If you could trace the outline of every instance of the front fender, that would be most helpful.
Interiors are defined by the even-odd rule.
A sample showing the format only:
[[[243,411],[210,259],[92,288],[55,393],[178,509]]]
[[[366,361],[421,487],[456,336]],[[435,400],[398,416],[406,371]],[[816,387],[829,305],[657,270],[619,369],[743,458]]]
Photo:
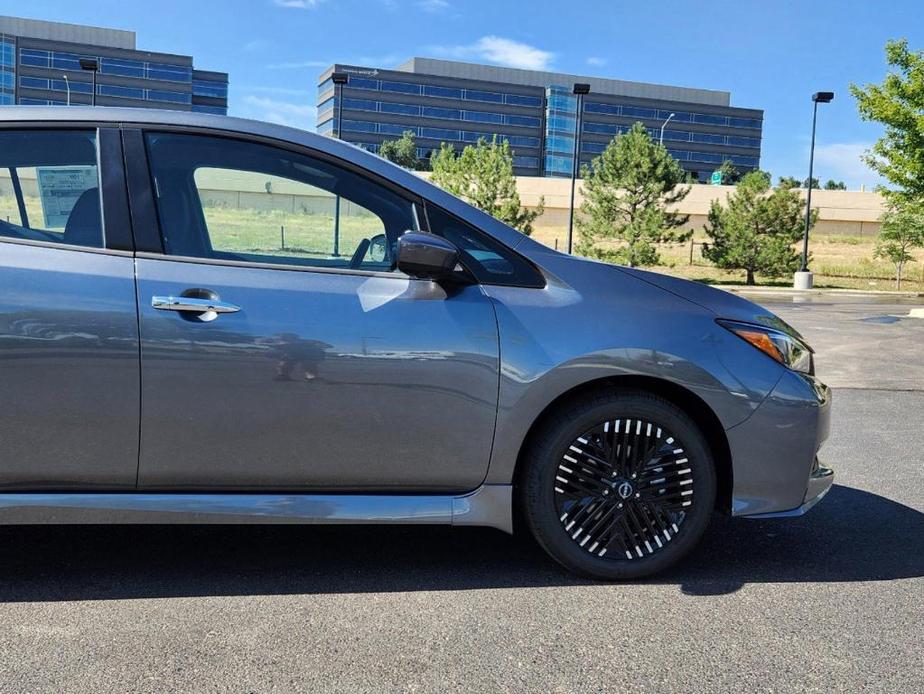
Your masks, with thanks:
[[[589,263],[577,287],[549,275],[546,288],[484,287],[495,306],[498,324],[501,364],[495,439],[486,483],[507,484],[512,482],[518,455],[532,425],[556,399],[574,389],[598,380],[624,376],[640,376],[667,381],[690,391],[706,403],[726,430],[746,420],[769,394],[782,375],[784,369],[715,323],[714,313],[663,290],[596,263]]]

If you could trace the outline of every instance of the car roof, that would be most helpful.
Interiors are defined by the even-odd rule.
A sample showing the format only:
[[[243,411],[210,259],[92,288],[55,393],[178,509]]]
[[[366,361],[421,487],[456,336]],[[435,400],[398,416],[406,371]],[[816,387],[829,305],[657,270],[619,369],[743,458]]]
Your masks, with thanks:
[[[524,240],[524,235],[418,176],[366,150],[338,139],[283,125],[236,117],[160,109],[78,106],[17,106],[0,106],[0,127],[4,124],[27,125],[31,123],[103,124],[149,126],[166,125],[205,129],[274,139],[306,147],[352,163],[393,182],[403,188],[440,206],[490,234],[508,246],[515,247]]]

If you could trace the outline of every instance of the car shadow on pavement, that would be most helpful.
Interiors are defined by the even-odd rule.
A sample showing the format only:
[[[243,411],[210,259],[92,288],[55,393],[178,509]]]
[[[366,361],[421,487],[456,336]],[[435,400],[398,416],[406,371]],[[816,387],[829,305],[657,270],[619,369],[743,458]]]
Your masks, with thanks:
[[[547,557],[533,542],[488,529],[406,526],[173,526],[0,526],[0,602],[94,600],[202,596],[377,592],[586,585],[594,582],[573,577]],[[641,583],[675,585],[691,596],[732,593],[748,583],[872,581],[924,576],[924,513],[871,493],[836,485],[825,500],[804,518],[756,521],[715,517],[704,541],[679,567]]]

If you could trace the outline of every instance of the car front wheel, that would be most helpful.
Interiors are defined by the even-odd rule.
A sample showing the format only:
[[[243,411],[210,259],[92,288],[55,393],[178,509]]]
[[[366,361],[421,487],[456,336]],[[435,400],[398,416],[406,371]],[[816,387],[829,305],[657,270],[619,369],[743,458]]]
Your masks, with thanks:
[[[692,549],[704,533],[713,510],[716,491],[715,470],[708,442],[690,417],[670,401],[643,391],[619,391],[598,394],[563,406],[543,421],[527,452],[518,493],[526,523],[541,546],[555,559],[575,573],[606,580],[632,579],[653,574],[671,566]]]

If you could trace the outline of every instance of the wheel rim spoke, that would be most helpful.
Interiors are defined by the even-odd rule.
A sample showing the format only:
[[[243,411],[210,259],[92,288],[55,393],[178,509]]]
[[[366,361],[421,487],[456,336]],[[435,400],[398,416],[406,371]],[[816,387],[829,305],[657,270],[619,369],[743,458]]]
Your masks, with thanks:
[[[603,422],[575,439],[564,453],[555,476],[555,505],[563,528],[572,542],[597,557],[617,561],[638,560],[663,550],[679,531],[693,504],[694,468],[683,445],[667,429],[656,422],[628,417]]]

